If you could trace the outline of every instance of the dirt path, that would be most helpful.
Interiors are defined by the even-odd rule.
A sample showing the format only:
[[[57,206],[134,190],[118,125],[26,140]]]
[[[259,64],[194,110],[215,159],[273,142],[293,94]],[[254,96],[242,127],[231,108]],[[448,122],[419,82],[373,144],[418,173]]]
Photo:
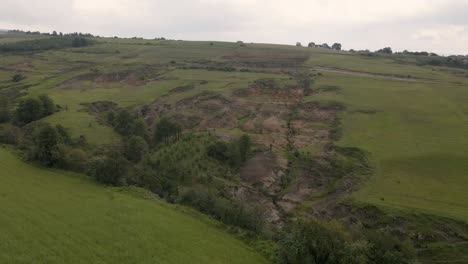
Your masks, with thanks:
[[[379,78],[383,79],[400,81],[411,82],[427,83],[432,84],[454,84],[461,85],[461,83],[455,82],[447,82],[422,78],[412,77],[394,76],[396,75],[383,74],[367,72],[357,71],[344,69],[327,67],[319,66],[310,67],[312,70],[316,70],[320,71],[344,74],[356,76],[368,77]]]

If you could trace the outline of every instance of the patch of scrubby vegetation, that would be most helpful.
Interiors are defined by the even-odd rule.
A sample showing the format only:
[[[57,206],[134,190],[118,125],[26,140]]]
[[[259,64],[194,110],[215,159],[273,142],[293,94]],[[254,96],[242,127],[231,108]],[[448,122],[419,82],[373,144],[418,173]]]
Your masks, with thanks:
[[[84,47],[94,44],[94,41],[88,38],[76,36],[77,37],[67,36],[63,36],[61,37],[54,37],[37,39],[17,42],[11,43],[0,44],[0,52],[31,52],[65,48]]]

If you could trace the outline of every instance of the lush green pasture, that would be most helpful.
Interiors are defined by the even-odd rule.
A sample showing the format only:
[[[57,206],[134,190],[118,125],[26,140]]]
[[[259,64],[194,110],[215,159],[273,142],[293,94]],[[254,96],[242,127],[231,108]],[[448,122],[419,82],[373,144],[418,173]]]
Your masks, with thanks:
[[[345,146],[352,146],[362,148],[370,152],[375,166],[375,174],[356,195],[356,199],[375,204],[408,209],[420,209],[431,213],[468,220],[468,193],[465,189],[468,185],[468,91],[465,86],[409,82],[327,73],[319,79],[317,85],[336,85],[343,89],[338,93],[323,93],[307,99],[312,100],[331,100],[344,102],[347,106],[346,112],[342,115],[343,129],[343,137],[339,144]]]
[[[0,253],[0,263],[265,263],[264,259],[255,253],[241,242],[216,227],[212,221],[188,209],[176,208],[154,199],[143,199],[123,190],[102,187],[82,175],[55,170],[44,169],[23,162],[8,149],[0,148]]]

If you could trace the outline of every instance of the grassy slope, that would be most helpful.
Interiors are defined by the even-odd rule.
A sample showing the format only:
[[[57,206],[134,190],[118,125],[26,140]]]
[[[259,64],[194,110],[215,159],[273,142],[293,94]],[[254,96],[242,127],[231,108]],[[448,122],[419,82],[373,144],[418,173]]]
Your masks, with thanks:
[[[156,200],[146,200],[134,197],[112,188],[103,188],[81,175],[54,170],[39,168],[23,162],[8,149],[0,148],[0,207],[2,211],[0,218],[0,263],[161,263],[265,263],[263,259],[242,243],[216,228],[211,221],[198,214],[190,215]]]
[[[413,57],[366,57],[343,52],[278,45],[252,44],[242,48],[236,43],[215,42],[213,46],[206,42],[167,41],[120,39],[97,39],[104,44],[83,48],[44,52],[27,57],[16,55],[3,56],[0,83],[13,74],[13,68],[20,68],[29,76],[23,83],[34,86],[27,90],[30,95],[48,93],[60,104],[68,106],[69,110],[55,114],[47,120],[70,127],[74,135],[85,134],[91,143],[109,143],[119,139],[110,128],[97,124],[93,116],[81,111],[80,103],[101,100],[113,100],[123,106],[136,105],[153,101],[177,86],[208,80],[208,84],[197,85],[196,89],[171,96],[172,100],[190,96],[202,90],[214,90],[228,96],[233,89],[245,87],[248,82],[265,77],[269,74],[191,70],[173,70],[163,73],[165,79],[135,87],[129,87],[121,83],[113,83],[105,87],[94,87],[88,83],[84,83],[84,89],[66,90],[57,87],[61,82],[94,69],[104,72],[129,69],[147,65],[157,66],[174,61],[179,64],[209,61],[215,62],[246,61],[273,61],[279,57],[311,56],[303,66],[308,67],[318,66],[400,77],[411,75],[412,82],[399,81],[388,78],[346,74],[324,72],[324,77],[320,77],[317,84],[339,85],[343,90],[341,94],[326,93],[306,99],[313,100],[339,100],[348,104],[348,111],[343,114],[344,136],[340,144],[356,146],[370,151],[376,165],[376,174],[356,197],[361,201],[399,208],[416,208],[438,214],[468,220],[468,207],[462,203],[468,199],[463,189],[467,185],[467,124],[468,102],[466,85],[460,87],[457,83],[468,83],[467,71],[449,68],[415,66]],[[376,110],[376,114],[363,114],[353,110]],[[27,61],[32,61],[32,67],[18,66]],[[276,74],[275,78],[285,78]]]
[[[324,73],[324,77],[320,78],[317,85],[336,85],[342,88],[342,92],[337,94],[325,93],[314,98],[318,100],[337,100],[347,103],[348,109],[343,115],[343,137],[339,145],[360,147],[370,152],[376,165],[375,175],[356,196],[359,200],[375,204],[403,208],[415,208],[437,214],[462,219],[468,222],[467,192],[468,180],[467,176],[468,168],[468,118],[467,114],[468,90],[463,86],[407,82],[328,73]],[[375,110],[375,113],[363,113],[358,110]]]

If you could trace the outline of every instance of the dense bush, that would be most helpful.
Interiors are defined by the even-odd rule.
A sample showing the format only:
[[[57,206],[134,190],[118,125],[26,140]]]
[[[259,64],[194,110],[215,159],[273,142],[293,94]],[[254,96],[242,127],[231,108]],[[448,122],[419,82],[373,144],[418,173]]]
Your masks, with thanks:
[[[121,110],[116,114],[112,111],[107,114],[107,121],[113,126],[115,131],[124,137],[129,138],[133,136],[137,136],[141,137],[145,139],[148,137],[147,132],[147,127],[145,121],[134,116],[126,110]]]
[[[21,129],[13,125],[9,124],[4,124],[0,125],[0,143],[7,144],[15,145],[18,144],[21,137]]]
[[[29,98],[21,100],[16,110],[16,118],[18,123],[22,124],[26,124],[44,117],[51,114],[56,111],[56,108],[53,101],[48,95],[42,95],[37,98]]]
[[[132,136],[130,139],[125,142],[125,155],[128,160],[134,162],[139,162],[148,151],[148,145],[147,143],[142,137],[138,136]]]
[[[34,154],[35,158],[43,164],[47,166],[52,166],[56,164],[61,158],[63,154],[60,147],[60,144],[63,144],[63,140],[55,127],[47,124],[38,131],[34,138],[35,147]]]
[[[250,154],[252,144],[249,135],[244,135],[237,139],[227,143],[220,141],[215,142],[207,147],[207,153],[209,157],[219,160],[219,161],[228,163],[231,167],[235,168],[239,168],[247,159]]]
[[[0,96],[0,123],[2,123],[10,121],[11,115],[10,117],[10,113],[9,106],[10,106],[8,98],[4,96]]]
[[[62,168],[79,172],[83,172],[86,170],[87,166],[88,159],[88,155],[84,150],[77,148],[72,148],[67,150],[63,157],[63,160],[61,166]]]
[[[227,199],[206,190],[200,189],[190,189],[182,194],[180,200],[181,203],[192,206],[201,211],[212,216],[217,219],[226,224],[236,226],[258,233],[262,232],[264,221],[260,208],[249,207],[245,204]]]
[[[308,221],[300,220],[285,228],[279,241],[279,255],[280,263],[305,263],[320,264],[324,263],[331,264],[401,264],[410,263],[414,258],[414,254],[410,246],[406,245],[390,235],[383,232],[374,232],[365,236],[361,240],[353,241],[342,229],[339,225],[331,223],[323,223],[310,220]]]
[[[166,118],[162,118],[157,122],[155,126],[153,138],[153,143],[158,144],[162,143],[167,144],[172,141],[176,141],[180,138],[182,130],[182,127],[179,125],[170,121]]]
[[[115,185],[121,185],[124,180],[123,178],[127,171],[127,164],[124,158],[119,155],[112,154],[110,155],[104,155],[95,157],[90,160],[87,165],[87,174],[95,178],[99,182],[106,184]]]

